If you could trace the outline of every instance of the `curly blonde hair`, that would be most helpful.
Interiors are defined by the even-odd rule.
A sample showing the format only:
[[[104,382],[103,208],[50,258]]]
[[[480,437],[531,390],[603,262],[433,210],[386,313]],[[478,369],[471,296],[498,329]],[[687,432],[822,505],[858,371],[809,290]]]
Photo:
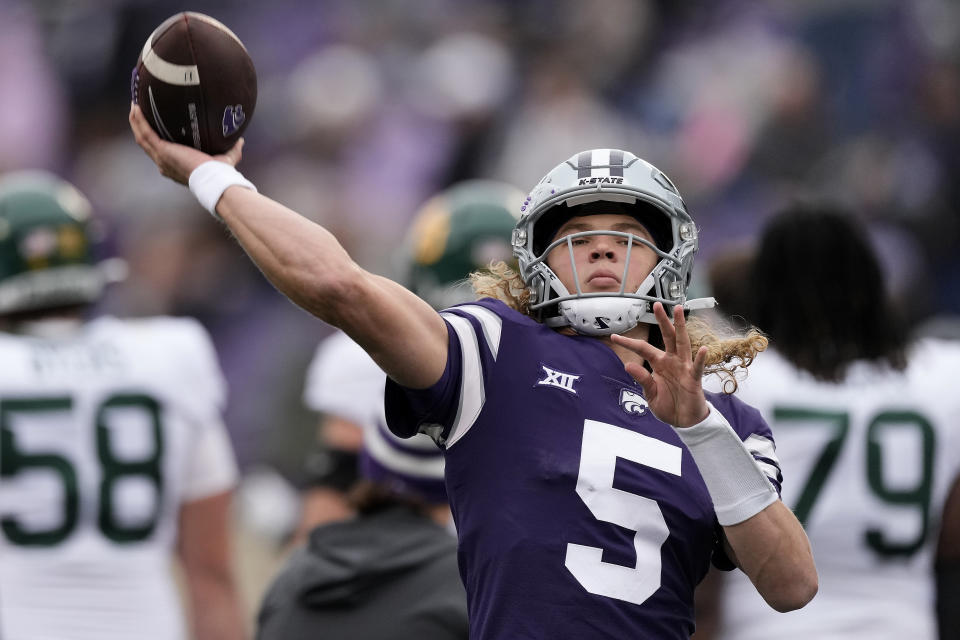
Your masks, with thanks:
[[[702,345],[708,349],[704,375],[715,374],[721,379],[723,393],[733,394],[738,388],[737,374],[739,369],[746,370],[758,354],[768,347],[768,338],[753,326],[744,333],[737,333],[730,326],[716,327],[702,318],[697,317],[688,319],[687,328],[691,339],[692,353],[696,353]],[[468,278],[477,296],[497,299],[518,312],[529,315],[530,292],[519,273],[504,262],[500,261],[491,264],[487,270],[472,272]],[[660,340],[659,328],[651,326],[651,337]]]

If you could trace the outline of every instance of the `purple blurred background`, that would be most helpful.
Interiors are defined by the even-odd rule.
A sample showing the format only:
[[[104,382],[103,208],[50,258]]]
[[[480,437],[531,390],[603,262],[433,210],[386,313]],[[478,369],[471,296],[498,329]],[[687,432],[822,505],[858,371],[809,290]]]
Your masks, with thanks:
[[[315,344],[331,330],[275,293],[223,229],[178,186],[161,179],[128,130],[129,76],[143,42],[158,23],[180,10],[201,11],[223,21],[244,41],[258,69],[260,99],[246,138],[243,171],[263,192],[329,227],[363,266],[386,275],[396,274],[395,251],[410,218],[430,194],[461,178],[501,178],[528,190],[548,169],[582,148],[628,148],[663,169],[678,186],[703,233],[696,293],[706,293],[706,264],[731,247],[748,246],[766,215],[795,196],[817,195],[839,200],[869,222],[895,292],[914,327],[953,332],[960,299],[960,4],[946,0],[723,1],[613,0],[495,0],[196,2],[186,4],[141,0],[86,2],[0,0],[0,171],[46,167],[75,182],[94,202],[104,223],[107,250],[129,258],[131,278],[111,291],[101,311],[126,315],[183,314],[198,317],[213,334],[231,387],[228,424],[243,467],[266,463],[296,470],[296,453],[312,440],[314,419],[300,405],[303,376]]]

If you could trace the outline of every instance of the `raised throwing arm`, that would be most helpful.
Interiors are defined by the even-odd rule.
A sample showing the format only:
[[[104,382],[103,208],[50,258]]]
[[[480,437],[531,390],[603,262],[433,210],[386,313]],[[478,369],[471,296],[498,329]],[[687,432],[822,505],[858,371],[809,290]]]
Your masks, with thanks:
[[[439,379],[446,363],[447,351],[446,327],[441,317],[429,305],[397,283],[361,269],[326,229],[271,199],[243,186],[229,186],[216,203],[216,213],[228,226],[243,248],[274,286],[294,302],[319,318],[343,330],[362,346],[390,377],[402,385],[414,388],[426,388]],[[192,172],[202,164],[214,160],[235,166],[241,157],[242,140],[224,155],[213,158],[195,149],[161,140],[145,120],[138,106],[132,104],[129,119],[136,141],[157,165],[162,175],[186,185]]]

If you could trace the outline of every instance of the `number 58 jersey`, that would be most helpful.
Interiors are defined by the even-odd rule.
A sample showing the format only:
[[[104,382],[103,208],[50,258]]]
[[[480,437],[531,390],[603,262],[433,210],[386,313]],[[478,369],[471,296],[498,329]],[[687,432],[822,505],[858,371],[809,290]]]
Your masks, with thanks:
[[[693,592],[714,559],[719,531],[711,499],[693,459],[672,427],[653,417],[639,388],[614,352],[599,339],[561,334],[490,299],[444,311],[450,338],[446,371],[434,387],[418,392],[387,382],[386,409],[389,428],[402,437],[418,430],[431,434],[445,449],[447,490],[458,531],[460,569],[468,594],[471,638],[475,640],[585,638],[636,638],[687,639],[693,631]],[[757,460],[775,483],[780,481],[770,433],[757,412],[729,396],[710,395],[711,400],[755,451]]]
[[[818,596],[803,609],[785,614],[773,613],[740,575],[728,575],[723,582],[720,637],[739,640],[764,639],[935,639],[933,557],[938,538],[938,524],[949,490],[960,475],[960,398],[955,380],[960,363],[960,348],[953,342],[923,340],[910,351],[908,368],[900,373],[862,360],[851,365],[842,384],[819,382],[773,350],[758,356],[736,395],[760,410],[776,433],[780,463],[792,482],[784,487],[783,499],[804,525],[812,547],[820,579]]]
[[[0,636],[6,640],[33,638],[183,638],[184,629],[177,591],[170,572],[180,506],[231,489],[236,481],[236,466],[221,417],[226,389],[209,337],[197,322],[185,319],[161,318],[134,320],[100,318],[57,340],[0,333]]]

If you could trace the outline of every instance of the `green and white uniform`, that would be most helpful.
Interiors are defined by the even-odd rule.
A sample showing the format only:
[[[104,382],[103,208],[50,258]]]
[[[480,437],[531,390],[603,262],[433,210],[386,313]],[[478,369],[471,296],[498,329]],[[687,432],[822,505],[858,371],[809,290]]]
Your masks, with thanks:
[[[960,367],[960,344],[926,339],[914,346],[905,372],[885,370],[865,362],[854,363],[842,385],[817,382],[773,351],[759,355],[736,395],[761,411],[776,435],[777,453],[784,476],[795,479],[783,486],[783,501],[797,513],[809,536],[819,574],[819,593],[804,609],[785,614],[777,613],[765,604],[745,576],[736,572],[724,576],[721,638],[742,640],[839,639],[935,639],[933,558],[938,538],[938,524],[947,494],[960,472],[960,396],[955,378]]]
[[[144,639],[168,640],[186,637],[180,600],[170,571],[181,505],[232,489],[237,479],[237,468],[221,416],[227,390],[206,330],[193,320],[168,318],[129,320],[101,318],[80,327],[67,337],[56,340],[0,333],[0,606],[0,636],[5,640],[50,639],[75,640]]]

